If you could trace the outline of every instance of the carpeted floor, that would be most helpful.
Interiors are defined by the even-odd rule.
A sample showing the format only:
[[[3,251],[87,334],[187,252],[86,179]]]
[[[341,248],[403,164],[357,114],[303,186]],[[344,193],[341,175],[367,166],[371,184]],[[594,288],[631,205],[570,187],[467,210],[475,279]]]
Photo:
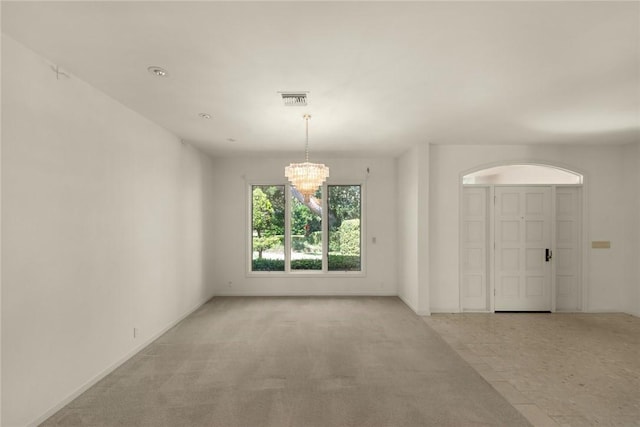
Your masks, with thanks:
[[[529,424],[503,397],[465,362],[424,322],[395,297],[275,297],[271,298],[215,298],[52,417],[43,425],[130,426],[170,426],[273,427],[334,426],[520,426]]]

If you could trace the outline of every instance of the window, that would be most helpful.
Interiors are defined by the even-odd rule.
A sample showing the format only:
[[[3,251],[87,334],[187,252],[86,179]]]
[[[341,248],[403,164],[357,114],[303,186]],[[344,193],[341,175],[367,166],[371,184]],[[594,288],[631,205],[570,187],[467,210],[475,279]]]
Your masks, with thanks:
[[[285,265],[284,249],[285,233],[285,187],[281,185],[255,185],[251,187],[252,201],[252,228],[251,232],[252,250],[252,271],[285,271]]]
[[[468,174],[463,177],[463,184],[468,185],[479,184],[483,185],[500,184],[557,184],[578,185],[583,183],[583,176],[575,172],[553,166],[533,164],[513,164],[508,165],[493,167],[481,170]]]
[[[303,197],[295,188],[291,187],[291,270],[322,270],[323,241],[322,218],[322,188],[318,189],[314,197],[312,197],[306,204]]]
[[[295,188],[288,185],[251,185],[251,272],[308,272],[315,273],[338,272],[360,272],[362,253],[362,185],[324,185],[307,202]]]
[[[328,222],[328,237],[329,241],[328,266],[328,271],[361,271],[361,185],[329,185],[328,190],[329,195]]]

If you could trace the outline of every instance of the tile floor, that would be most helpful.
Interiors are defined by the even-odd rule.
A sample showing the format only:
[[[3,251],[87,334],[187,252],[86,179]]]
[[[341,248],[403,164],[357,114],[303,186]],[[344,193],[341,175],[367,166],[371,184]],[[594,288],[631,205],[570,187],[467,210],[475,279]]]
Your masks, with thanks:
[[[425,322],[439,333],[445,341],[535,426],[640,426],[640,318],[622,314],[561,314],[497,313],[493,314],[436,314],[424,318]]]

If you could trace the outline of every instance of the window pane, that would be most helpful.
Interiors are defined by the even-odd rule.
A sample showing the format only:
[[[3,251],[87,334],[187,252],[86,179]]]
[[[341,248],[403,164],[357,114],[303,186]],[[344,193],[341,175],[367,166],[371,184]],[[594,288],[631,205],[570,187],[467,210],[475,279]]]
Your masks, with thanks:
[[[322,251],[323,247],[322,232],[322,192],[320,188],[305,204],[304,198],[293,186],[291,189],[291,270],[322,270]]]
[[[583,176],[575,172],[552,166],[528,164],[515,164],[511,165],[499,166],[473,172],[463,177],[463,184],[537,184],[582,184],[583,180]]]
[[[268,185],[253,185],[252,190],[252,271],[285,271],[284,264],[285,205],[284,186]]]
[[[329,240],[328,271],[361,271],[361,186],[357,185],[328,185],[329,200],[328,204]]]

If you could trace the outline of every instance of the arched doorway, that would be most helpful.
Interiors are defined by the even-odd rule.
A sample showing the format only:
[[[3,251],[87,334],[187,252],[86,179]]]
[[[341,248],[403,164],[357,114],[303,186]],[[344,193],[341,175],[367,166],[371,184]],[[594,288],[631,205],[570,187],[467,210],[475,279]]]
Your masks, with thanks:
[[[581,311],[583,304],[582,277],[582,241],[583,193],[584,175],[571,170],[551,165],[515,162],[510,164],[480,168],[461,174],[460,233],[460,311]]]

